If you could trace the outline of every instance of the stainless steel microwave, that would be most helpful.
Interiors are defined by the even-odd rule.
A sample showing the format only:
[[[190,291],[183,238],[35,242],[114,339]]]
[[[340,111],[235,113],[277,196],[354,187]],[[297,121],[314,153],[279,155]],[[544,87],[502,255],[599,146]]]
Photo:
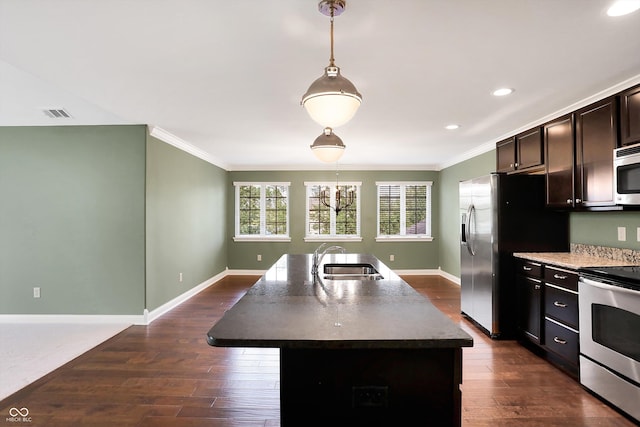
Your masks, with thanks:
[[[640,205],[640,144],[637,144],[615,149],[613,162],[614,172],[615,200],[616,204],[623,205]]]

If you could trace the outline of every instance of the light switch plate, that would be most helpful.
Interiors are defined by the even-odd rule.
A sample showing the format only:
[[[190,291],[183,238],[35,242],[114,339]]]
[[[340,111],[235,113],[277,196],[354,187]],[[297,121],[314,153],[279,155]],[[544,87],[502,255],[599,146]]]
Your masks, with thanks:
[[[617,229],[618,237],[618,241],[626,241],[626,227],[618,227]]]

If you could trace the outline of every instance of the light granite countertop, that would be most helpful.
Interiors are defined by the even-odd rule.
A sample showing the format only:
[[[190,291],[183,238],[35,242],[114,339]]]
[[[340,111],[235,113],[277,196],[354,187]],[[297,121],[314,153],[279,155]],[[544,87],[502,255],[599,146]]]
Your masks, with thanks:
[[[547,264],[551,264],[562,267],[572,269],[576,269],[588,267],[598,267],[615,266],[630,265],[630,263],[621,260],[611,259],[590,255],[567,252],[524,252],[522,253],[514,253],[514,256],[520,258],[542,263]]]
[[[537,262],[573,269],[592,267],[627,266],[636,265],[640,265],[640,251],[634,250],[572,243],[570,246],[570,252],[526,252],[514,253],[515,257],[526,259]]]

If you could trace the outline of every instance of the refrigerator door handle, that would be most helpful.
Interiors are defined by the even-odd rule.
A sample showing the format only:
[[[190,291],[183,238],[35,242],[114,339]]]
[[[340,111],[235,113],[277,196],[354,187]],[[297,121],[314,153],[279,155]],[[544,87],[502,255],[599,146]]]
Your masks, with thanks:
[[[467,244],[466,225],[466,220],[467,216],[466,214],[462,214],[461,221],[461,235],[460,233],[461,238],[461,242],[462,246]]]
[[[471,229],[472,223],[472,219],[475,215],[475,207],[472,203],[468,209],[467,215],[467,219],[465,227],[465,232],[466,236],[465,240],[467,243],[467,249],[470,255],[475,256],[474,243],[472,238],[473,234]]]

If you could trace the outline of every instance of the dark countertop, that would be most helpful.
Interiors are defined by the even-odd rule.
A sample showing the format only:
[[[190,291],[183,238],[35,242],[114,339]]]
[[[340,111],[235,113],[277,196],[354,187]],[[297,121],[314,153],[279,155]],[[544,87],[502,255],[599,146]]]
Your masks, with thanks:
[[[371,263],[384,278],[377,280],[314,280],[311,273],[312,254],[283,255],[261,278],[208,332],[207,338],[209,345],[225,347],[329,348],[448,348],[471,347],[474,340],[450,319],[385,265],[372,255],[352,254],[328,254],[322,260],[320,271],[325,263]]]

